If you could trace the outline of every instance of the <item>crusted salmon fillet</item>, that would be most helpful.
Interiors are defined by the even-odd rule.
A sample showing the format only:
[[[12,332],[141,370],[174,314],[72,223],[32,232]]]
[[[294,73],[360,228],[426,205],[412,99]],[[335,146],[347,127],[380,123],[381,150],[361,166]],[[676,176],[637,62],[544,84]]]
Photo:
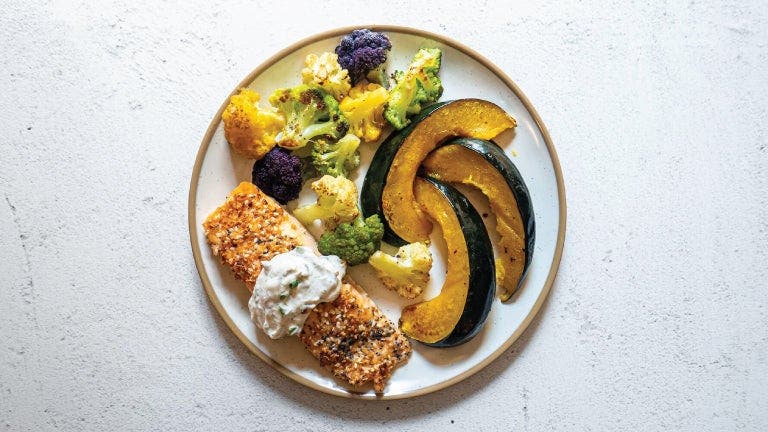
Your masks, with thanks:
[[[337,377],[353,385],[357,385],[372,381],[376,392],[383,392],[388,379],[397,365],[407,359],[411,351],[410,342],[399,330],[350,279],[346,279],[338,298],[332,302],[321,303],[310,313],[299,335],[300,339],[314,356],[319,359],[320,363]]]
[[[298,337],[319,362],[335,376],[354,386],[372,382],[377,393],[383,392],[387,381],[396,367],[407,359],[411,351],[410,343],[362,290],[350,278],[345,278],[339,297],[334,301],[320,304],[310,313]],[[243,182],[231,192],[224,203],[206,218],[203,224],[206,237],[213,253],[252,291],[262,267],[260,263],[299,246],[307,246],[316,250],[316,242],[304,226],[272,199],[251,183]]]
[[[244,282],[251,292],[261,269],[261,262],[266,261],[281,253],[285,253],[301,245],[316,248],[316,242],[309,232],[274,200],[252,183],[242,182],[228,196],[225,203],[207,217],[203,224],[207,240],[213,252],[223,264],[231,268],[238,279]]]

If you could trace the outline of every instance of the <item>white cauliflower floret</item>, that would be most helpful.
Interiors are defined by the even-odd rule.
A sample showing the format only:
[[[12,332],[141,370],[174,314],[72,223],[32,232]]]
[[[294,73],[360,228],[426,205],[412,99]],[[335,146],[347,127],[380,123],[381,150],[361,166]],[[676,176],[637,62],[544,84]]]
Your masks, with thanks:
[[[339,65],[337,53],[325,52],[318,56],[315,54],[309,54],[305,59],[306,68],[301,69],[303,84],[318,85],[335,97],[337,101],[341,101],[351,88],[351,81],[348,75],[348,71]]]
[[[309,225],[315,220],[320,219],[327,229],[333,229],[341,223],[350,222],[356,219],[359,215],[358,200],[358,192],[354,182],[342,176],[333,177],[329,175],[325,175],[310,185],[318,196],[317,202],[297,208],[293,213],[296,218],[305,225]]]
[[[376,269],[380,279],[389,289],[394,290],[401,296],[408,299],[413,299],[421,294],[429,281],[429,274],[432,264],[432,256],[426,244],[421,242],[417,242],[401,246],[394,257],[380,251],[375,252],[369,259],[369,263]]]

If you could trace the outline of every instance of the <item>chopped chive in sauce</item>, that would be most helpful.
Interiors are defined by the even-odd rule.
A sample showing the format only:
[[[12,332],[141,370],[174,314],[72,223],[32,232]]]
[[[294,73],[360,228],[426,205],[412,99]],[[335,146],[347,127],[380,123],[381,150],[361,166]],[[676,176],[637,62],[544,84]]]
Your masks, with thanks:
[[[290,288],[293,289],[297,287],[299,283],[299,281],[297,280],[295,280],[289,284]]]
[[[289,335],[293,335],[297,333],[298,333],[299,327],[295,325],[289,327]]]
[[[282,307],[284,306],[279,306],[278,309],[281,315],[281,316],[285,316],[286,312],[286,310]]]
[[[287,294],[285,293],[281,293],[279,296],[280,299],[282,300],[287,298]]]

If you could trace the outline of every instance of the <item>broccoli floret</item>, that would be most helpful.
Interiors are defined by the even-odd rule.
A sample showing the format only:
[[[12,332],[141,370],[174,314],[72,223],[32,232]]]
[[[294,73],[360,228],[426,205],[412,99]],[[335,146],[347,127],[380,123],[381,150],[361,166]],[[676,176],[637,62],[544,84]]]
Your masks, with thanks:
[[[417,242],[401,246],[394,257],[377,250],[369,259],[369,263],[376,269],[380,279],[389,289],[394,290],[401,296],[408,299],[413,299],[421,294],[429,281],[429,274],[432,264],[432,256],[426,244],[421,242]]]
[[[305,225],[311,224],[315,219],[320,219],[328,229],[334,229],[339,223],[352,221],[359,216],[357,188],[352,181],[342,176],[334,177],[329,175],[325,175],[310,185],[317,195],[317,202],[297,208],[293,213],[296,218]]]
[[[318,139],[313,142],[311,153],[312,162],[314,166],[320,174],[335,176],[341,176],[348,177],[350,171],[356,168],[360,162],[360,156],[358,148],[361,140],[356,136],[352,134],[347,134],[342,138],[335,142],[324,139]]]
[[[388,99],[389,95],[386,89],[377,84],[361,82],[351,89],[347,96],[340,102],[340,108],[350,124],[350,132],[367,142],[377,141],[386,123],[383,117],[384,106]]]
[[[270,103],[281,111],[286,119],[285,127],[275,138],[278,145],[285,148],[292,149],[303,147],[314,137],[325,136],[337,139],[345,135],[349,127],[347,121],[341,113],[336,99],[320,87],[303,84],[292,88],[277,89],[269,98]]]
[[[387,55],[392,46],[387,36],[382,33],[372,31],[368,29],[357,29],[342,38],[339,45],[335,49],[338,59],[339,64],[348,71],[353,84],[365,77],[368,72],[375,69],[381,65],[386,61]]]
[[[277,148],[272,148],[263,158],[256,161],[253,166],[252,173],[252,182],[267,194],[282,204],[297,198],[302,186],[301,163],[298,157],[283,149]]]
[[[443,89],[441,81],[437,75],[439,71],[441,60],[441,51],[437,48],[422,48],[416,54],[407,71],[396,71],[394,75],[395,85],[391,90],[384,116],[395,129],[403,129],[410,121],[407,117],[411,116],[420,112],[422,107],[438,100],[442,93]]]
[[[337,54],[328,52],[324,52],[319,57],[315,54],[308,54],[305,60],[306,67],[301,71],[303,83],[318,85],[333,95],[336,100],[341,100],[351,88],[351,82],[346,69],[343,69],[339,63]]]
[[[350,267],[366,262],[375,251],[379,249],[384,230],[378,215],[374,214],[365,219],[360,215],[351,223],[342,223],[335,230],[324,233],[318,241],[318,249],[324,255],[336,255],[345,260]]]
[[[260,108],[258,104],[260,97],[258,93],[250,89],[242,89],[239,93],[232,96],[228,105],[222,113],[222,118],[224,125],[224,131],[226,139],[235,152],[247,158],[260,159],[275,146],[275,137],[284,126],[285,122],[283,115],[273,108]]]
[[[292,154],[300,159],[301,165],[302,182],[304,183],[309,180],[319,178],[321,175],[313,165],[311,155],[313,146],[313,142],[311,140],[306,146],[295,149],[290,152]]]
[[[316,168],[313,163],[311,157],[300,157],[302,181],[304,183],[312,179],[315,179],[321,176],[321,175]]]

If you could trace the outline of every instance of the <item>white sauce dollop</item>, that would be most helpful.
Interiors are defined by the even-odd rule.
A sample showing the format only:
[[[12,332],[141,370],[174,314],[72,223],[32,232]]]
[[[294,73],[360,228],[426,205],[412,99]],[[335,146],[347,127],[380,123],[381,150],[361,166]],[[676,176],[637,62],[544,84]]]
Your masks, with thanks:
[[[251,297],[248,304],[252,320],[273,340],[289,335],[298,335],[310,311],[320,303],[335,300],[339,295],[342,279],[346,270],[346,264],[337,256],[317,256],[311,248],[299,247],[278,255],[262,263],[262,269],[258,277]]]

